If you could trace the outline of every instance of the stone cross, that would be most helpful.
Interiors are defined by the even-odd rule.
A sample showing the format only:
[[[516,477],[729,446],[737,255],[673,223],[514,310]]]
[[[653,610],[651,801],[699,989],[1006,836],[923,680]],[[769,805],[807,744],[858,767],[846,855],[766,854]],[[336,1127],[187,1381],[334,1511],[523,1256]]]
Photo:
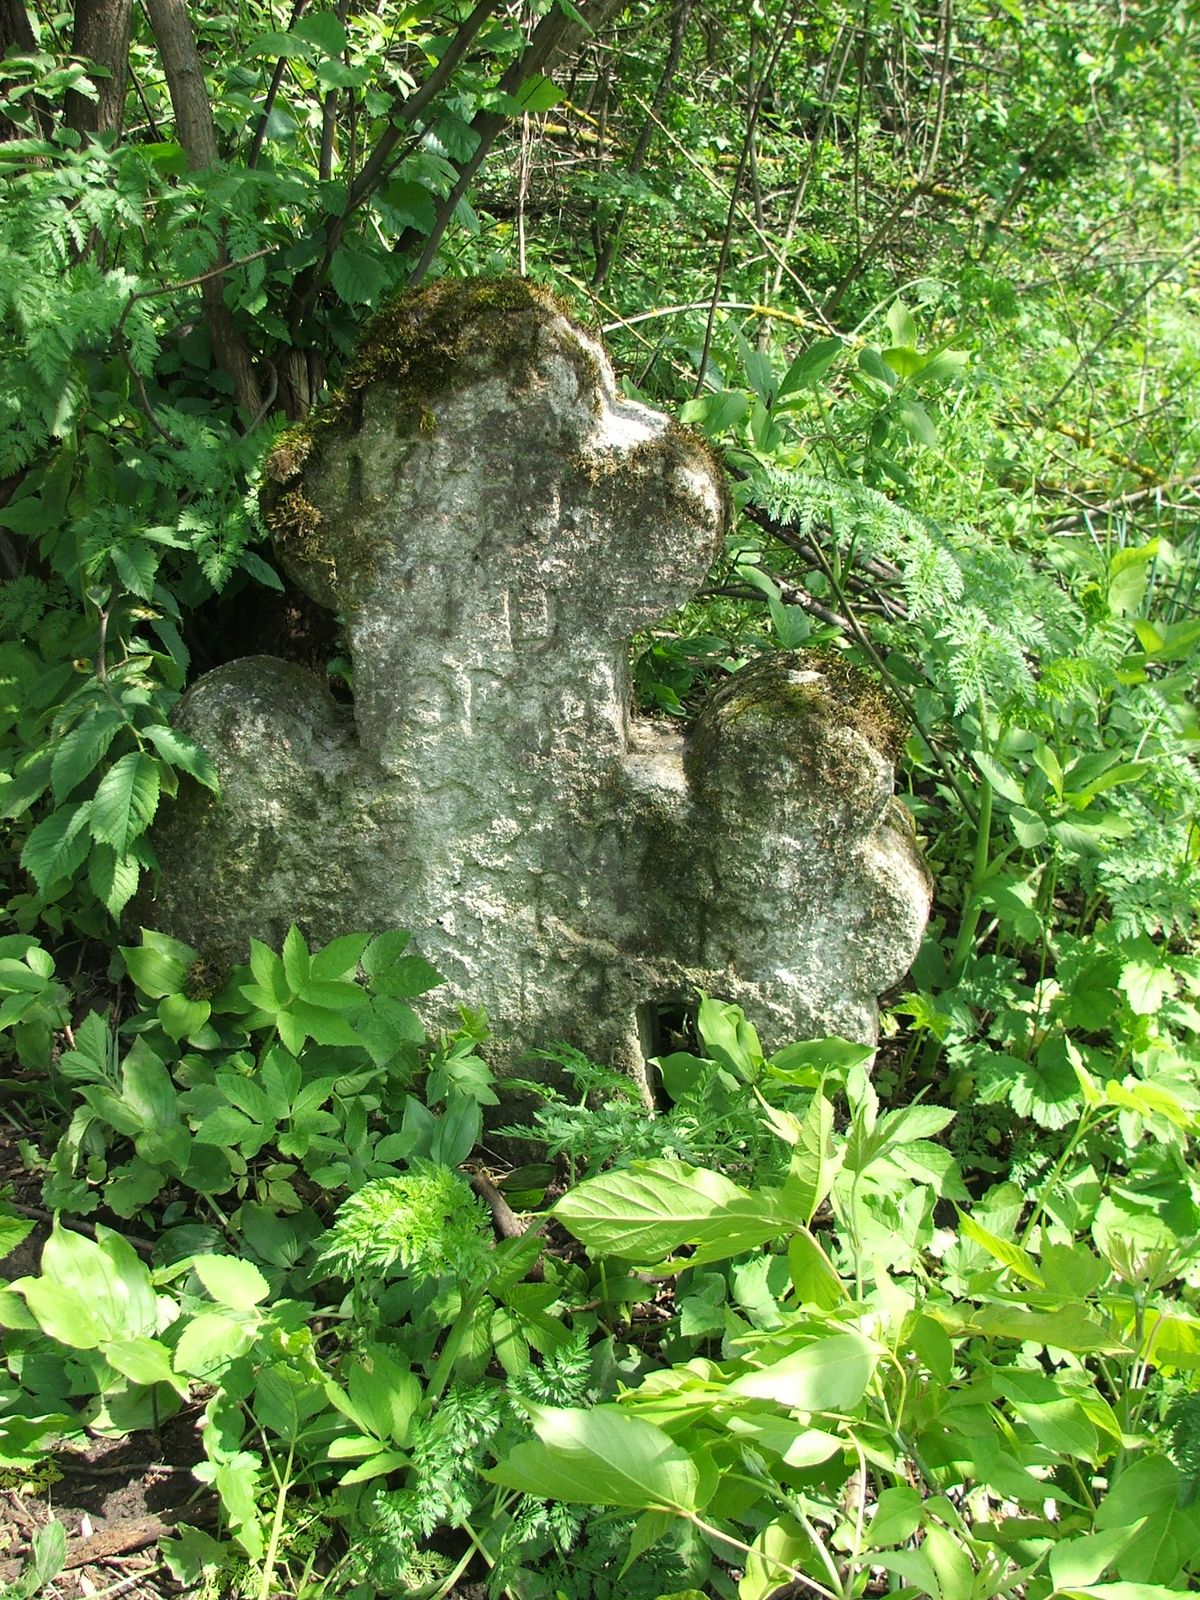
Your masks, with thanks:
[[[458,1003],[487,1007],[501,1062],[563,1040],[644,1080],[644,1058],[660,1045],[659,1017],[693,1005],[698,990],[742,1004],[770,1045],[829,1032],[874,1041],[877,995],[908,970],[928,914],[930,881],[893,787],[893,716],[881,692],[834,655],[767,654],[711,696],[689,738],[664,723],[631,719],[627,661],[629,636],[677,608],[700,585],[726,534],[728,502],[721,470],[703,444],[658,413],[620,397],[605,353],[543,292],[521,281],[447,281],[388,305],[371,326],[342,390],[304,425],[284,435],[267,463],[262,506],[282,563],[308,594],[342,614],[354,666],[352,712],[300,667],[260,655],[236,661],[202,677],[182,702],[179,720],[211,753],[222,779],[219,799],[191,787],[154,837],[163,872],[146,919],[204,949],[241,959],[251,935],[278,942],[294,920],[315,944],[349,931],[405,928],[449,981],[432,995],[431,1021],[450,1020]]]

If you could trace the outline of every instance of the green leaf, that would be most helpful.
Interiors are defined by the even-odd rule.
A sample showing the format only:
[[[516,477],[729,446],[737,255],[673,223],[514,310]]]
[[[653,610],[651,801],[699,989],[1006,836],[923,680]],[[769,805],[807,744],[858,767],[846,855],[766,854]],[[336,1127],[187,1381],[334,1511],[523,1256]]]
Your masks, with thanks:
[[[211,1013],[211,1003],[207,1001],[192,1001],[179,993],[163,997],[157,1009],[157,1014],[166,1036],[176,1042],[193,1037],[203,1028]]]
[[[289,1443],[294,1443],[299,1437],[306,1423],[328,1406],[327,1397],[321,1384],[313,1381],[313,1375],[296,1366],[282,1361],[268,1366],[260,1373],[255,1391],[252,1409],[256,1420],[266,1429]]]
[[[58,741],[53,755],[51,769],[52,789],[56,802],[64,801],[79,783],[89,776],[106,754],[118,729],[127,724],[127,717],[123,711],[113,706],[103,706],[84,719]]]
[[[198,958],[197,951],[180,941],[153,930],[141,929],[142,943],[140,947],[119,947],[129,974],[135,986],[150,998],[158,1000],[182,990],[189,971]]]
[[[152,598],[155,577],[161,553],[143,540],[136,540],[126,546],[115,546],[110,549],[109,556],[124,588],[129,592],[144,600]]]
[[[643,1162],[584,1182],[565,1195],[550,1213],[578,1237],[591,1252],[612,1255],[641,1264],[657,1263],[682,1245],[695,1242],[721,1210],[749,1197],[746,1192],[719,1174],[676,1162],[661,1160]]]
[[[528,1405],[538,1439],[518,1445],[506,1459],[482,1475],[499,1484],[540,1498],[596,1505],[610,1505],[638,1511],[655,1508],[686,1514],[699,1508],[700,1475],[690,1456],[657,1426],[610,1404],[583,1410]]]
[[[0,1261],[11,1254],[23,1241],[33,1229],[34,1222],[7,1215],[0,1215]]]
[[[72,877],[86,858],[90,845],[86,827],[94,802],[88,802],[80,806],[65,806],[52,813],[32,830],[21,853],[21,864],[36,880],[40,889],[46,893],[57,880]]]
[[[159,762],[141,752],[131,752],[120,759],[102,779],[91,805],[90,825],[94,839],[112,845],[118,856],[125,857],[130,843],[148,827],[156,812],[160,790]]]
[[[132,857],[119,857],[110,844],[93,844],[88,859],[88,881],[94,893],[116,922],[136,891],[140,880],[141,864]]]
[[[202,1312],[187,1323],[180,1336],[174,1352],[174,1366],[177,1372],[212,1382],[234,1361],[251,1348],[257,1336],[256,1329],[246,1323],[220,1312]]]
[[[122,1065],[122,1099],[146,1130],[160,1133],[178,1123],[180,1119],[178,1096],[174,1083],[162,1062],[145,1043],[144,1038],[138,1038]]]
[[[1056,1589],[1063,1589],[1095,1583],[1126,1549],[1145,1524],[1145,1518],[1140,1518],[1133,1523],[1059,1541],[1050,1551],[1049,1570]]]
[[[350,239],[343,242],[334,253],[330,266],[330,277],[336,291],[343,301],[350,305],[373,304],[380,296],[391,280],[389,265],[375,252],[370,251],[357,241]]]
[[[292,993],[298,995],[302,993],[310,975],[310,960],[307,944],[295,924],[292,924],[285,937],[282,954],[285,978]]]
[[[1137,1584],[1169,1584],[1200,1555],[1200,1518],[1193,1507],[1180,1504],[1180,1474],[1173,1462],[1161,1455],[1141,1455],[1126,1467],[1101,1503],[1094,1520],[1097,1532],[1115,1529],[1127,1529],[1139,1523],[1138,1536],[1126,1546],[1115,1562],[1118,1578]]]
[[[796,1213],[807,1230],[814,1214],[827,1197],[841,1165],[840,1153],[835,1152],[833,1141],[833,1106],[822,1093],[814,1095],[800,1125],[799,1136],[783,1188],[784,1204]]]
[[[352,980],[357,972],[358,966],[369,940],[369,934],[355,934],[333,940],[311,957],[310,979],[322,981]]]
[[[865,1393],[874,1371],[877,1357],[871,1346],[857,1333],[847,1332],[818,1340],[798,1352],[768,1366],[746,1374],[732,1381],[726,1388],[729,1393],[774,1401],[794,1411],[848,1413],[853,1411]]]
[[[780,384],[778,394],[779,401],[803,389],[816,386],[843,347],[843,341],[835,337],[816,340],[791,363]]]
[[[170,1353],[158,1339],[143,1337],[109,1341],[102,1346],[102,1353],[111,1366],[134,1383],[148,1386],[159,1383],[167,1383],[185,1399],[188,1395],[188,1384],[171,1368]]]
[[[886,318],[886,324],[894,345],[916,350],[918,343],[918,332],[915,321],[908,309],[900,299],[896,299],[889,308]]]
[[[219,779],[213,763],[202,747],[189,735],[167,724],[156,724],[142,730],[164,760],[172,766],[187,773],[213,792],[219,792]]]
[[[347,40],[346,29],[332,12],[314,12],[302,17],[291,26],[290,33],[293,37],[308,42],[328,58],[340,57],[346,48]]]
[[[958,1215],[960,1226],[965,1236],[983,1248],[995,1259],[1025,1282],[1040,1288],[1044,1286],[1042,1275],[1032,1257],[1025,1251],[1010,1241],[1001,1239],[985,1228],[968,1214],[959,1210]]]
[[[228,1256],[206,1255],[193,1259],[193,1269],[208,1292],[217,1303],[229,1310],[237,1312],[247,1312],[267,1298],[270,1292],[269,1283],[252,1263]]]
[[[45,1333],[74,1348],[95,1349],[104,1341],[153,1334],[157,1327],[157,1303],[148,1271],[125,1240],[110,1230],[98,1227],[96,1242],[55,1224],[43,1251],[41,1277],[18,1280],[15,1284]]]

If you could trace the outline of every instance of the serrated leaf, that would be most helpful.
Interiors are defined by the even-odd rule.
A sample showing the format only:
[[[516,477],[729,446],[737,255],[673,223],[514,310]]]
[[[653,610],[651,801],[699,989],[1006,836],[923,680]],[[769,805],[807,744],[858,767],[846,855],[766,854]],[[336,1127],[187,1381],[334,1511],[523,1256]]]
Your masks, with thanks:
[[[102,780],[91,803],[90,823],[92,834],[98,841],[112,845],[118,856],[125,856],[132,841],[145,831],[155,816],[160,792],[160,775],[158,762],[141,751],[126,754],[112,767]]]
[[[119,920],[122,912],[137,890],[141,869],[140,864],[131,857],[118,857],[112,846],[107,844],[93,844],[88,861],[88,881],[93,891],[115,921]]]
[[[62,802],[84,778],[90,775],[106,754],[118,729],[126,724],[127,718],[119,708],[107,706],[99,709],[79,723],[58,741],[53,756],[51,770],[52,789],[56,802]]]
[[[193,1259],[193,1269],[213,1299],[226,1309],[238,1312],[247,1312],[267,1298],[271,1289],[260,1271],[252,1263],[228,1256],[207,1255]]]
[[[308,981],[310,972],[310,957],[306,942],[296,925],[292,924],[284,940],[282,955],[285,978],[292,993],[299,995]]]
[[[172,766],[184,771],[213,792],[219,792],[219,778],[213,763],[202,747],[187,734],[167,724],[146,727],[143,732],[165,760]]]
[[[152,597],[155,578],[160,557],[153,546],[141,540],[137,540],[126,546],[116,546],[108,553],[124,588],[145,601]]]
[[[86,825],[92,812],[93,801],[80,806],[63,806],[39,823],[30,834],[21,853],[21,864],[36,880],[40,889],[45,892],[59,879],[73,876],[86,858],[90,844]]]
[[[332,12],[314,12],[302,17],[294,23],[290,31],[292,36],[309,42],[328,58],[339,57],[346,48],[347,36],[345,27]]]
[[[344,302],[350,305],[371,304],[378,299],[391,280],[391,271],[388,263],[356,241],[349,240],[342,243],[334,253],[330,266],[330,278],[337,293]]]

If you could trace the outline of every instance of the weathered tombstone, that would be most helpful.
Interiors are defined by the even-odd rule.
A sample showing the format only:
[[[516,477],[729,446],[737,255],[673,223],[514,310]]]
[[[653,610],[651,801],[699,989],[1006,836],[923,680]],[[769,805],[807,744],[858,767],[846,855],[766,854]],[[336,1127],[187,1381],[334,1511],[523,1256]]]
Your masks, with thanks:
[[[431,998],[450,1019],[458,1002],[487,1007],[503,1057],[562,1040],[641,1076],[660,1012],[692,1003],[698,989],[741,1003],[771,1043],[831,1032],[873,1041],[877,995],[908,969],[929,911],[929,877],[892,788],[893,718],[881,693],[833,655],[772,654],[741,672],[712,697],[689,740],[657,723],[630,721],[626,658],[629,635],[674,609],[699,586],[725,534],[728,501],[720,470],[701,443],[657,413],[619,397],[605,353],[535,287],[504,281],[448,282],[390,305],[373,324],[342,392],[303,427],[284,436],[267,464],[263,508],[281,559],[298,584],[344,617],[355,671],[353,713],[299,667],[263,656],[240,660],[203,676],[183,702],[179,721],[210,751],[223,781],[220,799],[190,789],[155,835],[163,871],[149,919],[208,951],[241,958],[251,935],[277,942],[294,920],[317,942],[348,931],[406,927],[449,982]]]

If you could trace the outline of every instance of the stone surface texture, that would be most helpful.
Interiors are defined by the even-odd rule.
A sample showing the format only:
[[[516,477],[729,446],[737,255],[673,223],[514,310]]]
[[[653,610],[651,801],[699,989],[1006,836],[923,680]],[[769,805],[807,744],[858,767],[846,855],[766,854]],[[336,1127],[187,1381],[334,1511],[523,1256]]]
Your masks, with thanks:
[[[354,664],[354,710],[338,705],[304,669],[265,656],[241,659],[203,676],[182,703],[178,721],[207,747],[222,777],[219,800],[192,786],[154,835],[163,873],[144,918],[215,955],[241,960],[251,935],[278,942],[294,920],[315,944],[348,931],[405,927],[449,981],[429,998],[429,1021],[452,1021],[459,1002],[488,1008],[502,1066],[527,1049],[564,1041],[643,1077],[659,1011],[693,1004],[698,989],[743,1005],[770,1045],[827,1032],[873,1040],[877,995],[908,970],[928,915],[930,881],[901,806],[892,798],[894,717],[878,691],[835,656],[783,653],[762,657],[712,696],[689,739],[657,723],[630,721],[626,657],[630,635],[676,608],[699,587],[725,536],[729,505],[721,471],[702,444],[661,415],[619,397],[605,353],[535,287],[500,280],[443,283],[388,306],[371,327],[343,389],[305,425],[284,435],[268,462],[262,507],[283,565],[313,597],[343,614]]]

